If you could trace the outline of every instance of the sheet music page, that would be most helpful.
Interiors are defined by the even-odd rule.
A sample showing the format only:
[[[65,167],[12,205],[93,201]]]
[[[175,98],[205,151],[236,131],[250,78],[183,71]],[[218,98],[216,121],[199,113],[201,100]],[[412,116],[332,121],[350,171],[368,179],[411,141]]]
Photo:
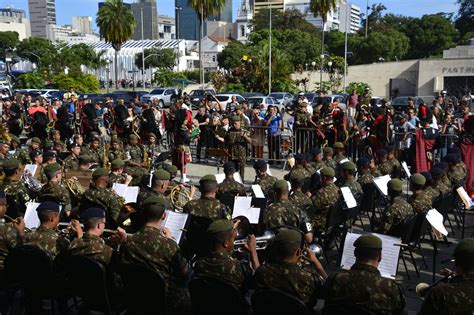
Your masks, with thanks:
[[[388,183],[391,179],[390,175],[384,175],[386,176],[382,176],[374,178],[374,182],[376,185],[376,186],[383,195],[386,196],[388,195]]]
[[[252,197],[240,196],[236,196],[235,199],[232,217],[233,218],[240,215],[246,216],[249,220],[254,216],[250,213]],[[258,222],[258,216],[257,218],[257,224]]]
[[[243,181],[241,177],[239,172],[234,172],[233,176],[234,180],[242,184],[243,184]]]
[[[218,184],[222,183],[225,179],[225,174],[221,173],[219,174],[215,174],[216,179]]]
[[[382,259],[378,267],[378,269],[383,277],[392,279],[396,279],[395,278],[397,271],[399,257],[400,251],[400,246],[394,244],[401,244],[401,239],[396,237],[389,236],[375,233],[370,233],[377,236],[382,240]],[[361,236],[368,233],[361,234],[351,233],[347,233],[346,236],[343,251],[341,262],[341,268],[344,269],[349,270],[355,262],[354,249],[353,245],[356,239]]]
[[[267,169],[266,173],[271,176],[273,176],[269,166],[267,164]]]
[[[344,200],[347,206],[347,208],[351,209],[356,207],[357,205],[357,203],[349,187],[342,187],[340,188],[343,195]]]
[[[124,196],[126,191],[128,187],[128,186],[124,184],[114,183],[112,187],[112,188],[117,194],[118,195],[122,197]]]
[[[29,229],[34,229],[39,227],[40,223],[36,210],[40,204],[41,203],[31,202],[27,202],[26,205],[26,209],[24,219],[25,223],[25,227]]]
[[[473,200],[471,199],[464,188],[462,186],[456,189],[456,190],[458,194],[462,200],[466,207],[466,209],[470,209],[474,204]]]
[[[341,165],[346,162],[351,161],[347,158],[342,159],[339,163]]]
[[[256,198],[265,198],[264,194],[260,186],[261,185],[255,184],[257,185],[252,185],[252,190]]]
[[[184,228],[185,228],[187,220],[189,215],[186,213],[181,213],[168,210],[165,211],[166,217],[164,223],[163,221],[163,226],[167,228],[171,231],[173,238],[178,244],[180,243]]]
[[[406,162],[404,161],[402,162],[401,163],[401,164],[404,170],[407,175],[408,178],[412,177],[411,176],[410,169],[409,171],[408,166]]]
[[[126,203],[136,203],[139,192],[139,187],[137,186],[131,186],[126,189],[123,196],[122,196],[125,200]]]
[[[24,170],[28,170],[28,171],[33,177],[36,173],[36,171],[38,167],[38,165],[34,164],[26,164],[24,168]]]
[[[249,219],[250,224],[258,224],[260,215],[260,208],[255,208],[252,207],[248,208],[235,208],[232,215],[233,220],[236,217],[240,216],[244,216]]]
[[[445,227],[443,221],[443,215],[436,210],[437,209],[432,209],[431,211],[430,209],[426,215],[426,218],[432,227],[442,234],[442,235],[447,236],[448,232]]]

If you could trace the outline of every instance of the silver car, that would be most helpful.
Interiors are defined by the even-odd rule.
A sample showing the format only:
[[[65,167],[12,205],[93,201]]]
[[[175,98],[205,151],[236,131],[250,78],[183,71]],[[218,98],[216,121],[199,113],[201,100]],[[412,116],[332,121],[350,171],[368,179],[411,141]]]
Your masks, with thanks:
[[[172,88],[159,88],[152,90],[150,93],[142,95],[140,99],[142,103],[145,103],[149,101],[153,101],[154,99],[158,99],[160,108],[161,107],[168,107],[170,106],[172,101],[172,97],[176,97],[179,93],[178,89]]]
[[[268,97],[271,97],[277,100],[278,103],[284,107],[293,101],[294,97],[291,93],[285,92],[273,92],[269,94]]]

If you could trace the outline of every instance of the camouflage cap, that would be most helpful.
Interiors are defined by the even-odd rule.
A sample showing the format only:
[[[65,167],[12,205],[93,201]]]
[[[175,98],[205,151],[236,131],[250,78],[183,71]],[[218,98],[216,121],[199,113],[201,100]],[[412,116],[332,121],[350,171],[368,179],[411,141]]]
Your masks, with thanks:
[[[402,191],[403,189],[403,182],[401,180],[397,179],[391,179],[388,183],[388,188],[389,188],[394,191]]]
[[[234,115],[232,118],[232,122],[234,122],[241,121],[241,117],[238,115]]]
[[[3,161],[2,167],[4,168],[2,169],[14,169],[18,168],[20,164],[18,160],[13,158],[14,159],[10,159]]]
[[[282,228],[279,232],[275,237],[274,241],[279,244],[300,243],[302,242],[302,234],[294,229]]]
[[[368,235],[364,235],[360,236],[354,243],[353,246],[356,248],[380,249],[382,249],[382,242],[380,238],[376,236],[371,234],[366,234]]]
[[[356,169],[356,165],[354,163],[350,161],[347,161],[342,164],[342,169],[347,170],[354,170]]]
[[[426,178],[422,175],[419,173],[415,173],[417,174],[413,174],[410,178],[410,182],[413,184],[419,185],[421,186],[426,184]]]
[[[112,169],[116,169],[120,167],[122,167],[126,164],[125,163],[123,160],[119,159],[114,159],[111,163],[111,167]]]
[[[166,165],[165,168],[165,170],[169,172],[171,176],[171,178],[172,178],[176,177],[178,170],[178,168],[174,165]]]
[[[239,104],[235,106],[236,111],[237,110],[241,110],[242,109],[242,105],[240,104]]]
[[[288,183],[284,180],[278,180],[274,183],[273,188],[276,191],[287,191],[289,190]]]
[[[90,156],[88,155],[80,155],[78,158],[80,164],[86,164],[91,163],[91,159],[92,160]]]
[[[153,173],[153,179],[156,180],[170,180],[171,176],[169,172],[163,169],[159,169]]]
[[[341,142],[335,142],[333,146],[335,149],[344,149],[344,144]]]
[[[41,140],[37,137],[35,137],[31,139],[31,143],[34,143],[41,144]]]
[[[324,153],[333,153],[333,148],[331,147],[324,147],[323,150]]]
[[[230,230],[233,229],[233,222],[229,220],[221,219],[222,220],[217,220],[211,223],[208,228],[207,231],[209,234],[214,234],[222,232],[225,232]]]
[[[209,174],[204,176],[200,179],[199,183],[200,181],[200,183],[209,182],[214,182],[218,183],[217,182],[215,175]]]
[[[137,135],[133,134],[129,136],[129,139],[132,140],[138,140],[139,138]]]
[[[19,144],[21,143],[20,139],[16,136],[15,135],[11,135],[10,138],[11,138],[11,142],[14,143]]]
[[[474,255],[474,238],[467,238],[460,241],[454,250],[453,255],[455,258],[458,257],[462,257],[468,255]]]
[[[290,180],[293,181],[301,181],[301,182],[305,180],[305,177],[303,173],[301,172],[292,172],[290,176]]]
[[[329,167],[325,167],[320,170],[320,174],[325,176],[334,177],[335,175],[335,170],[333,168]]]
[[[61,166],[57,163],[51,163],[53,164],[49,164],[43,168],[43,169],[46,174],[50,173],[54,173],[59,171],[61,168]]]
[[[53,201],[45,201],[38,206],[36,210],[38,213],[47,212],[60,212],[60,205],[57,203]]]
[[[93,178],[97,178],[102,177],[109,176],[109,171],[105,168],[98,168],[93,172],[92,176]]]
[[[141,206],[149,205],[150,204],[154,204],[165,207],[166,206],[166,202],[164,198],[164,197],[156,195],[154,196],[148,197],[148,198],[144,200],[141,204]]]
[[[81,221],[84,222],[95,218],[100,219],[105,218],[106,214],[105,210],[101,208],[96,207],[92,207],[86,209],[79,214],[80,218]]]

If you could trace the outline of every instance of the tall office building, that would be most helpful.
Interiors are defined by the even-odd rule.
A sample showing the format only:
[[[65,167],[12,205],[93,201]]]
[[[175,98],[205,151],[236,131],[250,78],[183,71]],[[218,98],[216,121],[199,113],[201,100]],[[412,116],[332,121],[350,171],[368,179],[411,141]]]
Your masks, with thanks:
[[[72,19],[72,28],[76,31],[83,34],[92,34],[92,18],[89,16],[73,16]]]
[[[29,7],[29,11],[31,30],[31,35],[47,39],[49,25],[56,25],[56,19],[55,0],[28,0]]]
[[[338,4],[339,9],[339,20],[340,24],[338,30],[345,33],[347,28],[348,33],[357,33],[361,26],[361,11],[360,7],[350,3],[344,1]]]
[[[176,20],[177,38],[181,39],[194,40],[199,40],[200,34],[200,18],[194,9],[188,6],[188,0],[175,0],[175,7],[180,9],[176,9]],[[232,23],[232,0],[226,0],[225,6],[220,13],[214,16],[208,18],[209,21],[222,21]],[[204,25],[204,37],[207,33],[207,27],[208,26]]]
[[[285,1],[283,0],[254,0],[253,5],[254,11],[254,15],[261,9],[267,9],[271,7],[272,9],[276,9],[283,10],[285,5]]]
[[[131,4],[132,9],[137,25],[134,32],[133,37],[134,40],[138,40],[145,39],[154,40],[159,38],[158,31],[158,22],[157,7],[156,0],[137,0],[136,2]],[[143,18],[143,35],[142,32],[142,16]]]

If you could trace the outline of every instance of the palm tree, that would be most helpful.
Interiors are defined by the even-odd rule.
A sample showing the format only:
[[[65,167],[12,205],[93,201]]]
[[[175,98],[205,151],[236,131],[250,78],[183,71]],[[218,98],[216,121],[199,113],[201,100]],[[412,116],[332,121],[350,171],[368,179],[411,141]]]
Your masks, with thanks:
[[[331,11],[336,9],[336,5],[339,0],[310,0],[310,10],[315,16],[318,15],[320,16],[323,22],[322,29],[321,55],[320,84],[320,89],[322,89],[322,73],[324,58],[323,59],[324,51],[324,34],[325,24],[327,21],[327,14]]]
[[[104,38],[105,42],[110,43],[115,51],[115,84],[118,89],[118,54],[124,42],[131,38],[137,24],[132,11],[130,7],[124,4],[123,0],[107,0],[101,7],[97,14],[96,18],[97,24],[100,30],[99,33],[101,38]]]
[[[199,49],[200,71],[200,79],[202,86],[204,83],[204,73],[202,55],[202,46],[203,30],[204,22],[211,16],[216,15],[225,7],[226,0],[188,0],[188,5],[195,10],[200,17],[200,30]]]

